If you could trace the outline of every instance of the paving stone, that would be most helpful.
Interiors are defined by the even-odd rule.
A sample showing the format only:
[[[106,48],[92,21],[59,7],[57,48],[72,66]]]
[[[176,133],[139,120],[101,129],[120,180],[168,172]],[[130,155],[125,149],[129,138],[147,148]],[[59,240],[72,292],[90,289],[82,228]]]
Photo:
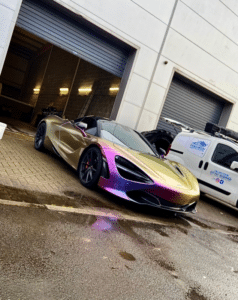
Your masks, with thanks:
[[[24,137],[24,134],[18,134],[7,132],[0,141],[0,184],[18,188],[24,188],[31,191],[36,191],[49,192],[55,194],[64,194],[64,190],[68,190],[78,192],[82,189],[84,189],[79,182],[76,172],[59,158],[47,153],[41,153],[34,149],[33,138],[29,138],[29,136]]]

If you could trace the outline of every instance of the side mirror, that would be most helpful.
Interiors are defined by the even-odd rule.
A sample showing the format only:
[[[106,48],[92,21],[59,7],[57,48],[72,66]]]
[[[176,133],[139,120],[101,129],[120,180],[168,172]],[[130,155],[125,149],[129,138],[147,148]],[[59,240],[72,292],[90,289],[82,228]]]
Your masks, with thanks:
[[[80,127],[79,128],[84,130],[87,129],[87,124],[83,122],[76,122],[75,125],[76,127]]]
[[[238,171],[238,162],[237,161],[233,161],[231,164],[230,169],[237,171]]]

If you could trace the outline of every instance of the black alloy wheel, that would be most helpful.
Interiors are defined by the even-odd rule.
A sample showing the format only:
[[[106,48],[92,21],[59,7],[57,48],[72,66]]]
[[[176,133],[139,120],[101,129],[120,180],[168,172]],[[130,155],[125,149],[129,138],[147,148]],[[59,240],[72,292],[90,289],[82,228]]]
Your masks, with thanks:
[[[44,146],[44,143],[46,131],[46,124],[44,123],[42,123],[38,126],[37,131],[35,137],[34,143],[35,149],[41,151],[39,150],[43,150]]]
[[[82,185],[88,188],[94,188],[97,184],[101,173],[102,167],[102,155],[100,150],[96,147],[91,147],[83,153],[79,165],[79,178]]]

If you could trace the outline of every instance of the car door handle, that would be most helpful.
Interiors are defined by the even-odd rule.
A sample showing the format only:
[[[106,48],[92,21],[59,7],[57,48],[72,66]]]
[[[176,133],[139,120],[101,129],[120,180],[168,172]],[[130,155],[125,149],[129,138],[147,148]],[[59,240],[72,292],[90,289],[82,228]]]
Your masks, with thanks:
[[[209,163],[207,161],[204,166],[204,170],[206,170],[208,166]]]
[[[199,162],[199,166],[197,167],[201,168],[203,164],[203,160],[202,160]]]

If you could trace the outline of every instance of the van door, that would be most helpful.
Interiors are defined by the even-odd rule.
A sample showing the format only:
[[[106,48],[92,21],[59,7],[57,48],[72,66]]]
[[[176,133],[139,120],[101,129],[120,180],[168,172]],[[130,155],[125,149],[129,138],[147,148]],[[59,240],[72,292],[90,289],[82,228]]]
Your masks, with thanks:
[[[209,154],[207,155],[205,160],[203,164],[202,171],[198,179],[201,191],[213,196],[230,204],[236,206],[237,201],[238,197],[238,172],[230,169],[231,163],[234,161],[238,161],[238,153],[235,147],[233,147],[222,142],[222,139],[220,143],[214,143]]]
[[[169,154],[165,157],[180,163],[190,170],[198,179],[201,174],[204,161],[208,151],[211,144],[210,140],[197,134],[195,136],[190,133],[182,133],[177,136],[173,142]]]

